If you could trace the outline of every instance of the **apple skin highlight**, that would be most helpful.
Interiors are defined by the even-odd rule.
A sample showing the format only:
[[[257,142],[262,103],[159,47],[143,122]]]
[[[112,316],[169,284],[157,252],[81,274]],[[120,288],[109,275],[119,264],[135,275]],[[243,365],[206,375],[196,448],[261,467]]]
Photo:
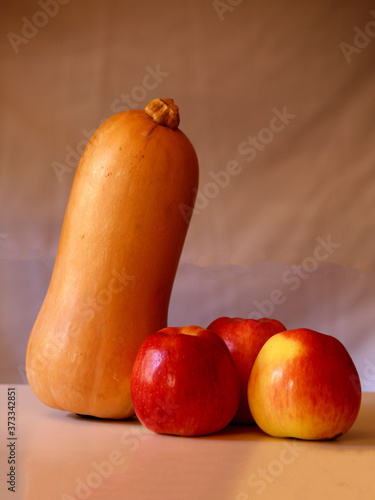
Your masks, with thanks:
[[[324,440],[333,439],[347,432],[353,425],[358,415],[361,403],[361,389],[358,373],[353,361],[345,347],[337,338],[305,328],[301,328],[278,333],[269,339],[261,349],[254,364],[248,384],[248,399],[251,412],[257,425],[269,435],[277,437],[289,437],[310,440]]]
[[[142,345],[135,360],[131,381],[131,394],[136,415],[142,424],[151,431],[162,434],[170,434],[184,436],[197,436],[210,434],[220,431],[229,424],[238,408],[240,397],[240,384],[238,374],[225,342],[216,334],[200,327],[193,325],[184,327],[167,327],[149,336]]]

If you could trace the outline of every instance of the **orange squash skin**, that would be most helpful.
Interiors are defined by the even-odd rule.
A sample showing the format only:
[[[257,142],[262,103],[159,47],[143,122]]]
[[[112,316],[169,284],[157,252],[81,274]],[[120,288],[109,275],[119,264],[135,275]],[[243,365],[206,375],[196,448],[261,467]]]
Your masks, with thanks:
[[[147,336],[167,326],[168,306],[176,272],[188,227],[188,223],[180,210],[181,205],[193,207],[198,184],[198,161],[194,148],[182,131],[157,124],[143,110],[129,110],[114,115],[100,126],[85,149],[76,172],[64,220],[54,268],[47,293],[30,335],[26,356],[26,371],[29,383],[36,396],[48,406],[66,411],[103,418],[123,419],[134,415],[130,394],[130,381],[133,364],[140,345]]]

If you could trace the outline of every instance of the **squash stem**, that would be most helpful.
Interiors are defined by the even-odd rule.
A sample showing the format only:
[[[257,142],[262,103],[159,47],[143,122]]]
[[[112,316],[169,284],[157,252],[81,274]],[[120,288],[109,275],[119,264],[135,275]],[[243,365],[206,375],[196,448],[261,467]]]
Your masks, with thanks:
[[[155,123],[165,126],[174,130],[178,128],[180,120],[179,113],[179,108],[174,103],[173,99],[167,98],[163,99],[158,98],[151,101],[146,105],[145,110],[146,114],[152,118]]]

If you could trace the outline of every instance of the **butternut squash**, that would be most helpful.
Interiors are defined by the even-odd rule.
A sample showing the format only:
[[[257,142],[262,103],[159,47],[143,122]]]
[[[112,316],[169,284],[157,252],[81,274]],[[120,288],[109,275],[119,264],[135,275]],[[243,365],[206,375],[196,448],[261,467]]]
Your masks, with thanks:
[[[181,207],[193,207],[198,183],[198,160],[191,142],[179,128],[178,108],[171,99],[154,99],[142,110],[129,110],[114,115],[100,126],[87,145],[77,169],[70,194],[51,280],[42,306],[29,337],[26,356],[26,373],[33,392],[45,404],[56,409],[103,418],[122,419],[134,414],[130,393],[130,381],[133,364],[140,345],[148,335],[167,326],[169,301],[189,222]]]

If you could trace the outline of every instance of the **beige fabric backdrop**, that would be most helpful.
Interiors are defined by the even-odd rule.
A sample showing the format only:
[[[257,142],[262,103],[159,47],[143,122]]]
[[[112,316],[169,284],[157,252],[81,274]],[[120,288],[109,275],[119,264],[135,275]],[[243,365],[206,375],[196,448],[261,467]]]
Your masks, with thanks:
[[[197,204],[183,252],[170,307],[170,324],[196,323],[205,326],[218,315],[274,316],[291,328],[305,326],[333,334],[343,341],[357,362],[364,388],[375,390],[374,288],[374,164],[375,4],[371,1],[267,1],[223,0],[157,1],[22,0],[8,3],[0,19],[1,82],[0,221],[0,382],[25,382],[23,363],[28,335],[47,288],[75,168],[84,146],[101,121],[118,111],[134,107],[141,108],[153,97],[173,97],[181,110],[181,129],[189,136],[199,155],[201,175]]]

